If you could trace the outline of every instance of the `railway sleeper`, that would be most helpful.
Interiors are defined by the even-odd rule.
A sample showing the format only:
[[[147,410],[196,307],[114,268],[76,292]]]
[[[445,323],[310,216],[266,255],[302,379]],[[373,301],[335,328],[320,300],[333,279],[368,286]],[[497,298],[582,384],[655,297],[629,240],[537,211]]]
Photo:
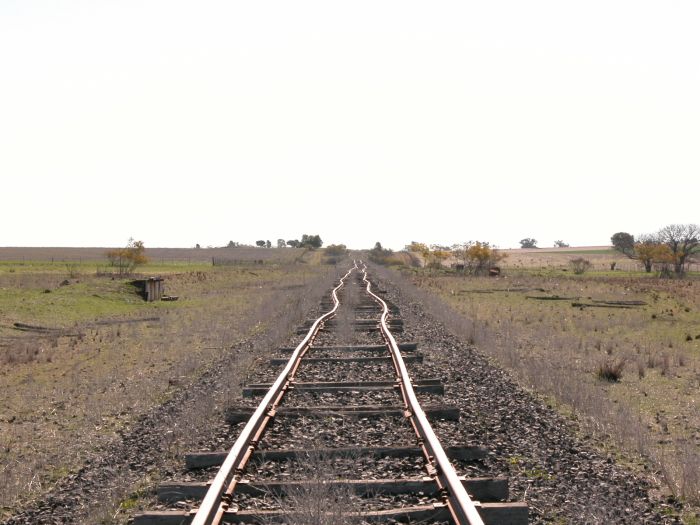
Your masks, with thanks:
[[[371,523],[400,522],[410,522],[451,521],[449,510],[444,504],[431,504],[426,505],[376,511],[349,513],[347,517],[355,517]],[[486,525],[528,525],[528,508],[526,502],[515,502],[513,503],[482,503],[476,504],[476,508]],[[235,511],[231,510],[223,513],[223,523],[267,524],[272,523],[284,523],[294,511],[263,510]],[[188,511],[162,511],[137,514],[134,519],[134,525],[185,525],[191,523],[194,514]],[[329,512],[328,517],[332,519],[336,515]]]
[[[377,308],[381,310],[381,306],[377,302],[372,299],[361,299],[357,303],[350,305],[354,308],[360,308],[364,307],[371,308]],[[321,307],[328,307],[332,308],[335,304],[329,300],[323,300],[319,303]],[[393,303],[384,299],[390,311],[399,311],[399,308]],[[341,299],[341,303],[343,302]]]
[[[387,345],[356,345],[324,346],[315,346],[311,345],[310,351],[343,351],[352,352],[357,351],[362,352],[366,351],[388,353],[388,349]],[[398,346],[400,351],[416,351],[418,344],[414,342],[409,342],[407,343],[399,343]],[[291,353],[296,349],[289,347],[283,347],[278,349],[282,353]]]
[[[353,382],[296,382],[291,385],[289,390],[320,393],[345,392],[351,392],[384,391],[397,389],[399,384],[395,381],[355,381]],[[438,395],[444,395],[444,386],[439,379],[426,379],[424,380],[417,380],[412,383],[414,391],[432,393]],[[243,397],[252,397],[258,395],[265,395],[272,385],[271,383],[256,383],[249,384],[243,388]]]
[[[380,319],[364,318],[356,318],[351,320],[353,324],[358,325],[374,325],[378,323]],[[389,325],[403,325],[403,320],[399,318],[391,318],[387,320]],[[325,325],[329,326],[333,326],[337,324],[338,319],[336,318],[325,321]],[[304,321],[304,326],[310,327],[317,321],[314,319],[308,319]]]
[[[337,447],[335,448],[307,449],[286,449],[256,450],[253,454],[253,460],[264,461],[288,461],[318,457],[326,459],[367,457],[376,458],[392,457],[390,458],[423,457],[423,450],[418,447]],[[217,452],[196,452],[185,455],[185,466],[190,470],[215,467],[221,466],[229,452],[224,450]],[[485,448],[469,445],[445,447],[445,453],[451,460],[476,461],[486,458],[488,452]]]
[[[380,332],[381,330],[378,324],[375,326],[368,325],[364,326],[358,326],[354,327],[359,331],[370,332]],[[404,333],[403,325],[398,325],[400,326],[390,327],[390,328],[393,333]],[[296,332],[297,335],[302,335],[308,333],[308,328],[299,328]],[[326,332],[331,331],[336,327],[328,326],[323,326],[320,330]]]
[[[420,492],[426,496],[434,496],[440,492],[434,480],[428,477],[418,479],[372,479],[368,480],[358,479],[324,480],[323,486],[339,486],[363,497],[371,497],[377,495],[397,495]],[[485,477],[469,478],[460,475],[460,480],[472,499],[484,502],[495,502],[508,500],[508,480],[504,477],[491,478]],[[278,496],[294,493],[305,488],[317,485],[319,481],[255,481],[244,479],[237,484],[235,493],[256,496],[271,494]],[[203,498],[210,485],[210,482],[174,482],[160,484],[157,489],[158,501],[165,503],[174,503],[184,500],[198,500]]]
[[[304,364],[325,363],[345,364],[350,363],[374,363],[389,362],[389,363],[393,362],[392,356],[373,356],[371,357],[350,357],[346,358],[326,357],[317,358],[313,357],[304,357]],[[402,356],[405,363],[423,363],[423,354],[414,354],[409,356]],[[271,358],[269,361],[270,365],[276,366],[285,365],[289,362],[289,359],[283,358]]]
[[[253,460],[262,461],[279,461],[304,460],[315,457],[327,459],[369,457],[374,458],[393,457],[391,458],[423,457],[423,450],[418,447],[342,447],[319,449],[286,449],[256,450],[253,454]],[[215,451],[213,452],[202,452],[186,454],[185,459],[186,469],[193,470],[221,466],[229,451]],[[450,460],[475,461],[485,459],[488,454],[487,450],[481,447],[467,445],[446,447],[445,452]]]
[[[406,410],[402,407],[396,407],[377,405],[370,405],[348,406],[335,405],[333,406],[303,407],[278,407],[276,411],[276,417],[334,417],[357,418],[388,417],[407,417]],[[428,418],[452,421],[459,421],[460,408],[442,405],[430,405],[422,408]],[[226,422],[230,424],[235,424],[247,421],[256,409],[249,407],[227,409]]]

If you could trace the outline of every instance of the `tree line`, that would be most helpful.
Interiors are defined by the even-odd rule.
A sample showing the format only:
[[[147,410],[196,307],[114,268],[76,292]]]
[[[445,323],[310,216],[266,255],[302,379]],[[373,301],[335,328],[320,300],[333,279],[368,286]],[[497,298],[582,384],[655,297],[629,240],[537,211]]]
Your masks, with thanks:
[[[303,234],[301,240],[295,239],[286,240],[281,238],[277,240],[276,244],[277,248],[283,248],[287,247],[298,248],[304,248],[317,249],[322,247],[323,242],[319,235],[315,235]],[[256,240],[256,247],[271,248],[272,244],[270,240]]]
[[[700,251],[700,226],[696,224],[671,224],[653,233],[640,235],[636,238],[627,232],[616,232],[611,238],[612,245],[616,250],[630,259],[637,260],[642,264],[646,272],[650,273],[655,266],[663,276],[673,273],[679,276],[684,274],[694,255]]]
[[[436,244],[429,245],[414,241],[405,247],[406,253],[420,255],[427,268],[441,268],[445,260],[452,257],[457,261],[455,268],[462,273],[473,275],[484,275],[497,266],[499,262],[506,258],[507,254],[502,252],[488,242],[482,241],[469,241],[448,246],[444,246]],[[381,243],[377,242],[373,249],[369,251],[369,259],[380,264],[404,264],[404,261],[396,256],[393,251],[382,247]]]

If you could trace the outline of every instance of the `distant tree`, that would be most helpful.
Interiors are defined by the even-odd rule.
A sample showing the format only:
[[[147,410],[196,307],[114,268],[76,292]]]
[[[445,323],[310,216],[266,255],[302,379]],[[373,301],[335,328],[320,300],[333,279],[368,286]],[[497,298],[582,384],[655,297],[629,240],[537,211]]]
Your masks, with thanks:
[[[373,248],[369,252],[369,256],[368,256],[370,260],[379,264],[384,264],[389,257],[393,255],[393,251],[390,249],[384,249],[380,242],[376,242]]]
[[[195,249],[201,249],[201,247],[199,243],[197,243],[195,247]]]
[[[651,272],[655,263],[657,263],[663,266],[673,262],[673,257],[669,247],[659,242],[659,239],[653,235],[641,235],[639,241],[634,244],[634,249],[633,254],[630,258],[638,260],[644,267],[647,273]]]
[[[325,249],[325,254],[331,256],[341,256],[347,254],[348,251],[346,245],[342,244],[330,244]]]
[[[671,225],[654,234],[640,235],[638,239],[626,232],[619,232],[613,235],[611,239],[614,248],[628,257],[641,263],[647,273],[651,273],[655,264],[659,265],[662,274],[670,274],[669,266],[673,266],[675,274],[682,274],[688,255],[683,256],[685,244],[681,242],[675,244],[674,239],[680,239],[682,235],[682,228],[676,228],[683,225]],[[689,244],[692,245],[692,227],[690,233]]]
[[[566,248],[570,247],[570,245],[561,240],[557,240],[554,242],[554,246],[560,248]]]
[[[671,224],[661,229],[656,235],[659,242],[667,246],[672,256],[672,262],[676,275],[682,275],[685,270],[685,266],[689,259],[694,253],[700,244],[700,226],[696,224]]]
[[[427,266],[430,264],[430,254],[431,256],[430,248],[426,244],[414,241],[405,247],[407,251],[411,253],[420,254],[421,258],[415,257],[419,264],[423,264]]]
[[[139,265],[147,263],[148,259],[145,255],[145,247],[143,241],[136,241],[130,237],[126,247],[107,251],[105,255],[108,259],[111,266],[118,268],[120,274],[130,274]]]
[[[464,269],[464,273],[478,275],[487,274],[489,269],[495,266],[501,261],[506,258],[507,255],[492,247],[489,242],[470,241],[462,244],[453,246],[452,253],[458,261],[460,261]]]
[[[537,248],[537,243],[536,239],[532,238],[525,238],[521,240],[520,239],[521,248]]]
[[[616,250],[630,258],[634,258],[635,250],[634,251],[635,244],[635,240],[634,236],[626,232],[617,232],[611,237],[611,241],[614,248]]]
[[[277,248],[285,248],[286,246],[286,242],[285,240],[280,238],[280,239],[277,240]]]
[[[449,258],[451,254],[449,250],[438,249],[430,251],[428,255],[427,266],[431,268],[435,268],[437,269],[442,268],[444,261]]]
[[[300,247],[300,241],[295,239],[293,240],[288,240],[286,243],[289,247],[296,248]]]
[[[239,245],[239,243],[233,241],[231,239],[227,245],[228,248],[232,248],[240,246]]]
[[[266,243],[265,240],[257,240],[256,242],[256,246],[261,247],[265,247]]]
[[[303,234],[300,244],[300,247],[307,248],[316,249],[322,247],[323,243],[319,235],[313,235]]]
[[[431,250],[426,244],[414,241],[413,241],[408,245],[406,246],[406,250],[412,252],[417,253],[426,254]]]
[[[271,248],[272,246],[271,241],[269,240],[267,240],[265,244],[266,248]]]

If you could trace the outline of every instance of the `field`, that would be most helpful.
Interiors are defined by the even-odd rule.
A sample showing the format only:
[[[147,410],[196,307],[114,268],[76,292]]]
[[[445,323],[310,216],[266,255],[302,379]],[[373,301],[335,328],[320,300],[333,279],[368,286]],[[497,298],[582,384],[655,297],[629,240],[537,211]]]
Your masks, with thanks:
[[[0,257],[15,257],[0,263],[0,487],[0,515],[47,490],[53,483],[72,473],[83,461],[152,407],[160,404],[187,383],[196,379],[224,350],[260,332],[287,333],[320,291],[325,289],[335,268],[314,263],[319,257],[299,250],[232,249],[223,254],[238,262],[233,266],[212,266],[210,250],[188,250],[192,252],[210,252],[205,258],[185,260],[183,251],[162,251],[162,261],[149,252],[153,262],[138,269],[142,275],[164,275],[166,292],[179,298],[173,302],[145,303],[125,276],[103,274],[102,250],[41,249],[30,250],[21,258],[17,249],[1,249]],[[243,356],[232,366],[239,375],[231,380],[233,388],[244,376],[253,359]],[[58,258],[73,261],[70,267]]]
[[[505,268],[518,269],[525,271],[560,269],[567,269],[571,259],[582,257],[592,262],[592,269],[596,271],[610,271],[614,262],[616,273],[623,272],[638,274],[643,270],[638,262],[630,259],[608,246],[593,246],[591,247],[551,248],[533,249],[519,249],[501,250],[507,257],[500,265]],[[700,272],[700,263],[695,262],[688,267],[691,272]]]
[[[152,264],[161,264],[170,262],[185,263],[211,263],[212,258],[225,258],[243,261],[266,260],[286,261],[294,259],[304,253],[303,249],[290,248],[280,249],[270,249],[254,247],[235,247],[233,248],[146,248],[145,255],[150,259]],[[86,248],[56,247],[0,247],[0,261],[10,264],[25,261],[40,262],[87,262],[105,264],[105,252],[111,248],[102,247]]]
[[[404,275],[422,290],[438,297],[460,315],[453,325],[481,349],[515,374],[523,384],[547,396],[563,410],[584,421],[583,428],[601,438],[601,446],[610,447],[641,468],[651,464],[651,474],[666,485],[674,496],[697,505],[700,501],[700,414],[698,394],[700,387],[700,280],[694,277],[675,280],[659,279],[637,271],[610,271],[609,262],[615,258],[614,252],[594,253],[574,249],[561,253],[531,251],[510,255],[502,276],[497,278],[463,276],[450,271],[419,269],[404,270]],[[576,252],[596,261],[597,270],[578,276],[567,270],[566,259]],[[605,375],[618,370],[620,377]]]

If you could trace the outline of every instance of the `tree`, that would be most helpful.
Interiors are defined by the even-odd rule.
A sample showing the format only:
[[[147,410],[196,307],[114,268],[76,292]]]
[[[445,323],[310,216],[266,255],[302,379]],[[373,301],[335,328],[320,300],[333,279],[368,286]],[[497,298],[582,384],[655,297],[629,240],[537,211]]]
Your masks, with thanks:
[[[286,243],[285,240],[280,238],[280,239],[277,240],[277,248],[284,248],[286,247]]]
[[[454,245],[452,253],[461,262],[464,268],[464,273],[478,275],[487,274],[489,269],[495,266],[508,255],[503,253],[491,246],[489,242],[471,241],[458,245]]]
[[[450,257],[450,253],[448,250],[437,249],[429,252],[427,266],[431,268],[436,268],[438,269],[442,267],[443,261]]]
[[[626,232],[617,232],[611,237],[611,241],[614,248],[616,250],[630,258],[634,258],[635,250],[635,240],[634,236]]]
[[[671,224],[661,229],[657,234],[659,242],[667,246],[672,256],[672,262],[676,275],[682,275],[685,270],[685,266],[688,261],[700,244],[700,226],[696,224]]]
[[[271,248],[272,245],[270,240],[267,240],[265,244],[266,249],[267,248]]]
[[[520,239],[521,248],[537,248],[537,240],[533,238],[525,238],[521,240]]]
[[[614,249],[631,259],[640,261],[648,273],[652,271],[653,264],[658,252],[658,242],[652,235],[641,235],[637,243],[634,236],[626,232],[617,232],[610,238]]]
[[[299,247],[315,249],[320,248],[323,244],[323,243],[319,235],[313,235],[303,234]]]
[[[554,242],[554,246],[560,248],[566,248],[570,247],[570,245],[561,240],[557,240]]]
[[[668,264],[673,258],[669,248],[665,245],[660,243],[656,237],[651,235],[640,236],[640,242],[635,243],[634,248],[634,256],[629,258],[637,259],[644,267],[646,272],[649,273],[652,271],[654,263]]]
[[[325,249],[325,254],[329,256],[341,256],[346,255],[348,251],[346,245],[342,244],[332,245],[328,245]]]
[[[233,241],[231,239],[227,245],[228,248],[232,248],[240,246],[239,245],[239,243]]]
[[[266,243],[265,244],[265,240],[257,240],[256,242],[256,246],[261,247],[265,247]]]
[[[289,246],[293,248],[296,248],[300,247],[300,241],[295,239],[293,240],[289,240],[285,243]]]
[[[199,243],[197,243],[195,247],[195,249],[201,249],[201,247]]]
[[[631,259],[639,260],[644,267],[646,272],[651,273],[654,263],[662,266],[661,271],[670,274],[669,265],[673,265],[673,270],[676,275],[682,275],[689,259],[700,244],[700,226],[693,224],[672,224],[661,229],[655,234],[641,235],[636,242],[633,236],[624,232],[619,232],[612,236],[611,240],[615,249],[624,254]]]
[[[413,241],[408,245],[406,246],[406,250],[413,253],[420,254],[421,258],[415,258],[418,259],[418,264],[423,264],[428,266],[430,262],[430,248],[426,244],[414,241]],[[422,263],[419,261],[422,257]]]
[[[111,266],[118,268],[120,275],[131,273],[139,265],[147,263],[148,259],[145,255],[145,247],[143,241],[136,241],[130,237],[126,247],[107,251],[105,255],[108,259]]]
[[[423,255],[427,254],[430,250],[426,244],[413,241],[405,247],[409,252],[419,253]]]
[[[373,248],[369,252],[369,258],[370,260],[379,264],[386,264],[389,260],[393,253],[392,249],[385,249],[380,242],[376,242]]]

